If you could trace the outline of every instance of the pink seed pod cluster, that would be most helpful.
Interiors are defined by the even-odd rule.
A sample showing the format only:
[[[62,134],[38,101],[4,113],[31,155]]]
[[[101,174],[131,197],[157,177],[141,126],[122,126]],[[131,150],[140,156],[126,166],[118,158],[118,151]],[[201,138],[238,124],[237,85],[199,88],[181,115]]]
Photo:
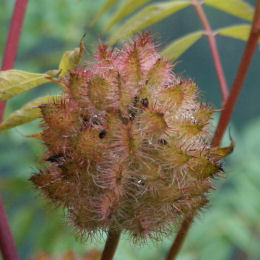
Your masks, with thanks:
[[[100,42],[93,61],[69,71],[63,79],[66,88],[61,99],[41,106],[44,129],[41,137],[47,149],[43,159],[46,163],[45,168],[31,177],[31,181],[55,204],[64,208],[68,219],[80,232],[91,235],[101,231],[125,232],[135,239],[157,238],[169,232],[184,216],[192,214],[206,204],[208,191],[213,188],[211,181],[213,177],[223,172],[220,160],[232,151],[232,147],[210,147],[211,132],[210,120],[214,110],[206,104],[198,100],[199,93],[196,84],[190,80],[178,78],[172,71],[172,65],[165,58],[161,57],[148,32],[139,35],[133,40],[123,44],[121,48],[109,48]]]

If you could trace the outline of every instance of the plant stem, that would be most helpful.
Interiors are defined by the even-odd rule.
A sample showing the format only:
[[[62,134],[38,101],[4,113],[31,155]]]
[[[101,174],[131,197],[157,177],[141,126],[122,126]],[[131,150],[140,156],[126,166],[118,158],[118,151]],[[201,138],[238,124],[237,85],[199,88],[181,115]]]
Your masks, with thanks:
[[[214,33],[213,33],[210,25],[204,11],[202,7],[202,3],[197,0],[192,0],[192,3],[198,15],[205,30],[207,35],[210,48],[216,72],[220,87],[222,98],[222,103],[224,104],[228,96],[228,89],[225,77],[221,63],[217,47]]]
[[[112,260],[116,250],[119,240],[120,236],[120,232],[114,232],[110,230],[108,233],[107,239],[106,242],[105,247],[102,254],[101,260]]]
[[[4,52],[3,55],[1,70],[7,70],[12,68],[14,64],[17,51],[18,45],[19,40],[23,22],[26,9],[27,5],[27,0],[16,0],[16,1],[11,21],[8,34]],[[3,102],[0,102],[0,123],[2,120],[2,118],[4,110],[5,105],[5,101],[1,101]]]
[[[253,22],[248,40],[245,47],[235,78],[231,88],[230,94],[227,100],[221,113],[219,121],[212,141],[212,146],[218,146],[220,143],[227,126],[232,114],[235,105],[243,84],[247,72],[253,55],[259,39],[260,35],[260,0],[257,0],[255,10]]]
[[[260,35],[260,0],[257,0],[254,15],[253,22],[251,28],[250,34],[243,53],[238,70],[235,77],[231,90],[220,116],[220,119],[217,126],[212,142],[212,146],[218,146],[220,143],[229,121],[234,107],[242,86],[249,66],[255,49],[257,45]],[[179,252],[188,232],[192,222],[195,215],[193,217],[184,219],[179,230],[177,234],[174,242],[167,257],[167,260],[174,260]],[[191,1],[197,1],[193,0]]]
[[[193,218],[193,216],[189,216],[191,215],[185,217],[182,223],[178,233],[168,253],[166,260],[174,260],[178,253],[182,245],[188,231],[190,226],[191,226]]]
[[[18,256],[14,241],[10,230],[7,217],[4,209],[3,206],[1,198],[0,199],[0,243],[2,255],[4,260],[18,260]]]
[[[5,47],[1,69],[4,70],[10,69],[13,67],[17,51],[18,43],[23,22],[24,18],[25,11],[27,6],[27,0],[16,0],[16,1],[11,21],[10,25],[7,39]],[[4,260],[18,260],[18,255],[13,238],[11,232],[8,222],[8,220],[0,197],[0,246],[3,257]],[[3,114],[5,106],[5,102],[3,100],[0,104],[0,123],[2,120]]]

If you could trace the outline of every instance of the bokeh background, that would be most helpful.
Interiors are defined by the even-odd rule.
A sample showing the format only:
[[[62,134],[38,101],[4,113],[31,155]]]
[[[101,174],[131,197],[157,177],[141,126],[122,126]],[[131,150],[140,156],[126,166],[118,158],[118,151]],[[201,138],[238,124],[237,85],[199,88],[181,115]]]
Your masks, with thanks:
[[[236,144],[235,152],[225,161],[226,178],[216,180],[217,189],[210,194],[211,202],[198,216],[188,236],[178,260],[255,260],[260,259],[260,108],[260,55],[259,47],[255,54],[230,124],[230,132]],[[28,259],[39,251],[43,251],[56,255],[70,249],[82,254],[92,247],[103,248],[104,238],[96,241],[81,241],[73,236],[73,230],[64,224],[63,213],[42,200],[38,193],[34,191],[28,179],[37,168],[42,149],[40,142],[22,136],[31,133],[38,129],[38,122],[33,122],[1,133],[0,140],[0,190],[19,252],[21,260]],[[18,52],[15,68],[35,72],[44,72],[50,69],[56,69],[63,52],[77,47],[83,34],[87,33],[84,41],[88,52],[93,54],[98,38],[106,40],[109,35],[102,35],[102,30],[116,8],[107,11],[92,27],[91,22],[104,0],[47,0],[41,1],[29,0]],[[176,74],[191,78],[197,82],[206,101],[213,104],[217,109],[221,106],[219,88],[206,37],[204,37],[179,58],[175,68]],[[188,7],[149,28],[162,47],[174,39],[202,27],[193,7]],[[132,245],[124,236],[114,259],[119,260],[163,260],[175,234],[171,237],[155,244],[151,243],[141,246]],[[227,80],[231,86],[244,46],[246,42],[218,36],[217,43]],[[55,85],[49,84],[36,88],[9,100],[6,107],[5,116],[36,97],[60,92]],[[15,0],[0,0],[0,58],[1,60],[13,7]],[[209,7],[204,8],[214,29],[234,24],[244,23],[244,21]],[[223,144],[229,144],[229,138],[225,136]],[[247,1],[253,5],[255,0]]]

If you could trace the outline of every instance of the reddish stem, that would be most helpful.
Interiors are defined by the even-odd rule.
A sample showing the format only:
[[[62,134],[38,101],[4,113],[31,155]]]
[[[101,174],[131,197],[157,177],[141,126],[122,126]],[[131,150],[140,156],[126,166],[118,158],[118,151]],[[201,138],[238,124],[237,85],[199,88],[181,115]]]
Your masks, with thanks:
[[[27,0],[16,0],[16,1],[11,21],[5,48],[3,58],[1,69],[4,70],[11,69],[14,64],[17,51],[18,43],[23,22],[26,8],[27,4]],[[14,241],[11,232],[8,222],[8,220],[0,197],[0,246],[3,257],[4,260],[17,260],[18,256]],[[0,122],[1,122],[5,106],[5,102],[3,100],[0,104]]]
[[[14,64],[19,40],[22,26],[26,9],[27,5],[27,0],[16,0],[16,1],[10,25],[7,39],[3,56],[1,70],[7,70],[12,68]],[[4,110],[5,105],[5,101],[1,101],[3,102],[0,102],[0,123],[2,120],[2,118]]]
[[[230,93],[222,111],[220,117],[214,136],[212,142],[212,146],[218,146],[220,143],[227,126],[232,114],[235,105],[243,84],[253,55],[259,39],[260,35],[260,0],[258,0],[256,4],[255,12],[250,34],[243,53],[238,70],[237,71],[234,81],[232,85]]]
[[[253,22],[251,27],[251,31],[242,56],[239,67],[232,86],[231,91],[225,103],[224,108],[221,113],[220,119],[215,133],[212,142],[213,147],[219,145],[231,116],[234,107],[242,86],[251,60],[255,49],[257,45],[260,34],[260,0],[257,0],[255,9]],[[167,257],[167,260],[174,260],[179,252],[187,234],[193,220],[193,217],[190,218],[186,217],[183,221],[181,226],[177,234],[174,242]]]
[[[186,217],[185,217],[182,223],[178,233],[168,253],[166,260],[174,260],[178,253],[183,243],[187,233],[192,223],[193,218],[192,216],[188,216]]]
[[[106,242],[105,247],[102,254],[101,260],[112,260],[116,250],[120,237],[120,232],[116,232],[110,231],[109,230]]]
[[[14,241],[12,236],[5,211],[3,207],[3,204],[1,198],[0,199],[0,244],[2,255],[4,260],[17,260],[19,259],[18,256]]]
[[[213,60],[216,71],[217,77],[219,82],[222,98],[222,103],[224,104],[228,96],[228,89],[224,73],[222,67],[216,43],[215,37],[207,18],[202,7],[202,3],[197,0],[192,0],[192,3],[197,13],[206,32]]]

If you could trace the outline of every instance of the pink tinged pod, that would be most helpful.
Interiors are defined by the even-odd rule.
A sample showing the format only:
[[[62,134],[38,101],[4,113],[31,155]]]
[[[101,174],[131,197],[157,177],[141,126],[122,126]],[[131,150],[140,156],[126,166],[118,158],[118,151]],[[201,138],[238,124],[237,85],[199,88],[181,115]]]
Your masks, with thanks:
[[[223,173],[221,160],[233,151],[234,144],[224,148],[210,146],[210,121],[214,110],[209,106],[199,101],[199,92],[196,84],[190,80],[177,78],[171,70],[172,66],[166,59],[161,57],[149,33],[143,33],[118,48],[109,48],[100,42],[93,60],[69,71],[62,79],[66,87],[61,101],[54,101],[41,106],[43,131],[41,136],[46,149],[45,155],[43,156],[44,168],[30,178],[36,187],[40,189],[46,198],[50,199],[53,203],[66,209],[67,219],[81,234],[94,235],[99,232],[111,229],[118,232],[125,231],[136,241],[149,238],[154,239],[166,235],[174,229],[181,218],[198,210],[208,202],[207,194],[213,187],[210,179]]]

